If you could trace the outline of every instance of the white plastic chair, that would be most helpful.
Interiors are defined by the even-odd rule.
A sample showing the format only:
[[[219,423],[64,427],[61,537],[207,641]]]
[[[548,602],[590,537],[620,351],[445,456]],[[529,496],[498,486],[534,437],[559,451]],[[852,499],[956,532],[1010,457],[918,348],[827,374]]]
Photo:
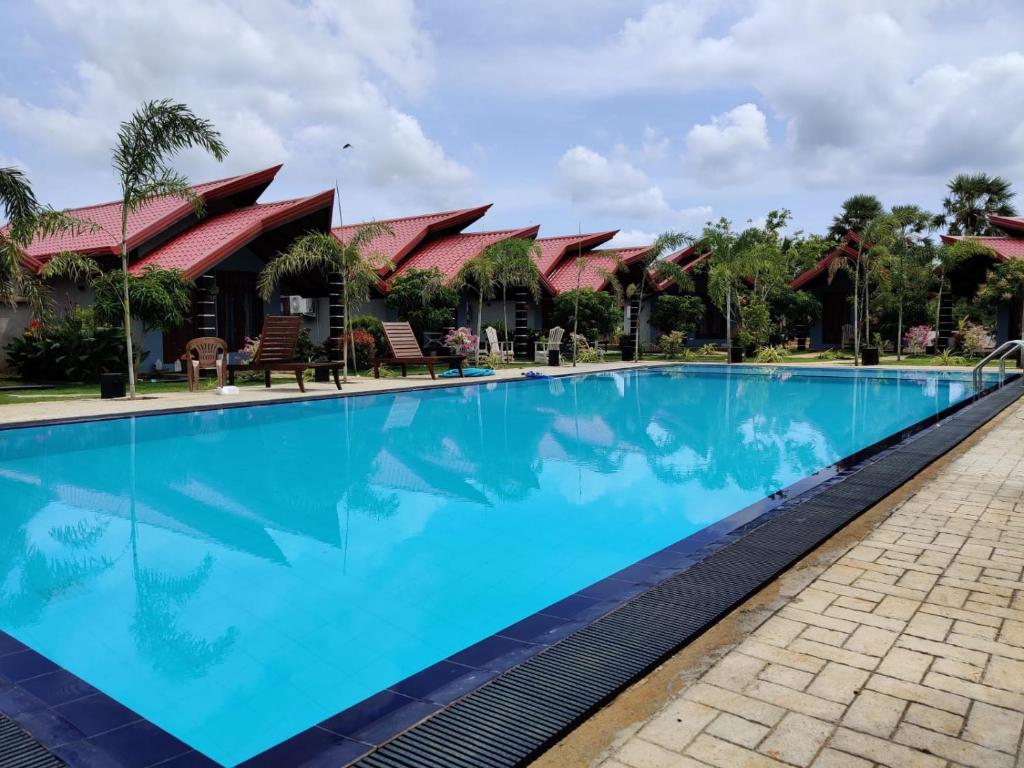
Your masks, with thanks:
[[[488,326],[485,330],[490,354],[496,354],[502,363],[511,363],[514,358],[514,346],[512,341],[499,341],[497,332],[494,327]]]

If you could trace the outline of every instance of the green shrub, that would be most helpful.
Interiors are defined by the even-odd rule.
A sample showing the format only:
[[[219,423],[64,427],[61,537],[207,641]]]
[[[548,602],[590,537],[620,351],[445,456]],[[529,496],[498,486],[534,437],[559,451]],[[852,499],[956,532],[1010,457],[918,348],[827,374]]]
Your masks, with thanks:
[[[700,347],[698,351],[698,355],[706,357],[713,356],[720,354],[720,352],[714,344],[706,343]]]
[[[376,317],[371,315],[364,315],[351,318],[351,322],[352,330],[364,330],[371,334],[375,339],[375,348],[377,356],[385,356],[387,353],[387,342],[384,334],[382,321]]]
[[[394,278],[386,299],[387,306],[397,313],[399,319],[409,321],[417,338],[421,338],[424,331],[438,331],[452,325],[458,301],[458,293],[448,285],[444,274],[437,267],[429,269],[412,269]]]
[[[836,360],[839,357],[837,353],[834,349],[826,349],[821,352],[817,355],[817,359],[821,360],[830,361]]]
[[[946,366],[962,366],[968,364],[965,357],[954,354],[950,349],[945,349],[937,356],[938,364]]]
[[[564,292],[555,298],[553,304],[555,323],[568,331],[573,331],[573,319],[577,294],[579,301],[579,313],[577,331],[591,341],[611,335],[622,323],[622,313],[613,296],[609,293],[586,288]]]
[[[782,347],[768,346],[763,346],[758,349],[756,356],[756,362],[761,363],[780,363],[784,361],[787,355],[786,351]]]
[[[376,341],[373,335],[368,331],[361,329],[354,329],[351,334],[351,342],[346,335],[346,343],[349,344],[349,350],[351,355],[353,342],[355,350],[354,357],[354,365],[356,369],[363,370],[367,370],[371,365],[375,353]]]
[[[5,347],[8,363],[21,379],[55,381],[98,381],[101,373],[125,371],[126,367],[125,338],[122,328],[96,323],[92,311],[75,309],[49,327],[44,327],[34,322],[22,335],[11,340]]]
[[[686,296],[666,295],[657,296],[651,316],[650,323],[656,328],[666,334],[676,331],[692,332],[695,326],[703,317],[705,313],[704,303],[699,297],[690,295]]]
[[[686,335],[681,331],[677,330],[663,335],[658,339],[658,347],[660,351],[668,357],[673,358],[684,356],[688,356],[688,351],[686,345]]]

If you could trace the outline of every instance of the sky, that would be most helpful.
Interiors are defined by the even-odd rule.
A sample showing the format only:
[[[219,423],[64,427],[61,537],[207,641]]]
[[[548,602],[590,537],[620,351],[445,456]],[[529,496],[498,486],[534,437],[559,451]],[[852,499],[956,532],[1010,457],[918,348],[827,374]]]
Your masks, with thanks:
[[[667,2],[615,0],[372,0],[0,0],[5,42],[0,49],[0,166],[16,165],[27,172],[41,201],[64,208],[117,198],[110,156],[118,125],[145,100],[168,97],[186,103],[220,129],[230,153],[222,164],[192,151],[174,161],[195,182],[285,164],[262,202],[310,195],[339,183],[346,222],[378,219],[494,203],[475,230],[541,225],[541,236],[619,229],[616,245],[643,244],[667,230],[696,233],[709,218],[758,223],[771,209],[790,208],[793,229],[822,232],[847,196],[874,193],[887,205],[913,203],[938,210],[947,180],[956,173],[983,171],[1004,176],[1024,191],[1024,4],[1018,0],[738,0]]]

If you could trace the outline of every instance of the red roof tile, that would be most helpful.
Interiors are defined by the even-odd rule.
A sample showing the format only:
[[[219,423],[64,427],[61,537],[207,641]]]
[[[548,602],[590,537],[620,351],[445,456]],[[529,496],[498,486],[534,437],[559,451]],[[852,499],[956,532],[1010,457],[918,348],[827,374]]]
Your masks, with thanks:
[[[990,223],[1003,230],[1010,232],[1024,232],[1024,217],[996,216],[994,215],[989,217]]]
[[[130,271],[137,274],[149,266],[183,271],[187,277],[195,278],[265,232],[318,210],[330,208],[333,202],[333,191],[329,190],[313,196],[293,200],[254,205],[206,218],[180,235],[163,244],[132,265]]]
[[[946,242],[951,243],[958,240],[971,240],[992,249],[998,258],[1003,261],[1014,259],[1024,260],[1024,238],[987,236],[977,237],[967,237],[943,235],[942,239]]]
[[[491,203],[480,207],[380,221],[392,229],[394,235],[383,235],[373,239],[366,249],[366,253],[378,253],[387,257],[396,267],[426,238],[432,234],[452,230],[460,231],[482,217],[490,209]],[[352,237],[365,222],[332,228],[332,233],[340,239]]]
[[[68,214],[97,224],[101,229],[94,232],[83,232],[76,234],[65,234],[34,240],[27,250],[28,259],[40,264],[61,251],[74,251],[94,255],[117,254],[119,249],[122,204],[119,200],[107,203],[67,210]],[[128,246],[133,249],[187,216],[193,208],[179,198],[158,198],[128,216]],[[264,170],[195,185],[193,189],[207,203],[234,193],[261,185],[267,186],[282,166],[278,165]]]
[[[463,233],[440,237],[415,250],[399,267],[394,274],[401,274],[411,269],[422,269],[439,268],[449,280],[456,274],[464,262],[479,255],[484,249],[495,243],[514,238],[534,238],[539,230],[538,225],[517,230],[508,230],[474,233]]]
[[[649,251],[649,246],[616,249],[594,250],[587,256],[582,272],[579,276],[579,287],[602,290],[608,283],[607,273],[614,273],[618,266],[617,258],[627,265],[634,262]],[[577,288],[577,268],[575,259],[565,259],[548,275],[548,279],[556,295]]]
[[[607,232],[538,238],[536,242],[540,245],[542,253],[537,263],[542,276],[550,274],[564,256],[574,257],[578,251],[587,251],[611,239],[619,230],[614,230]]]
[[[830,251],[816,264],[796,277],[791,283],[792,289],[801,289],[816,278],[827,272],[834,260],[841,254],[854,260],[858,259],[857,250],[851,246],[852,242],[860,241],[858,233],[848,232],[846,242]]]

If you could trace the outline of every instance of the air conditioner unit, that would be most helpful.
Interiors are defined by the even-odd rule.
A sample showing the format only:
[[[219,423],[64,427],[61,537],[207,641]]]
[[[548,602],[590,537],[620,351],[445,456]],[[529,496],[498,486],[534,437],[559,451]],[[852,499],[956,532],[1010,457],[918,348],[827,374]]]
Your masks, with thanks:
[[[294,315],[300,315],[315,316],[317,305],[315,299],[304,298],[300,296],[293,295],[288,297],[289,314]]]

